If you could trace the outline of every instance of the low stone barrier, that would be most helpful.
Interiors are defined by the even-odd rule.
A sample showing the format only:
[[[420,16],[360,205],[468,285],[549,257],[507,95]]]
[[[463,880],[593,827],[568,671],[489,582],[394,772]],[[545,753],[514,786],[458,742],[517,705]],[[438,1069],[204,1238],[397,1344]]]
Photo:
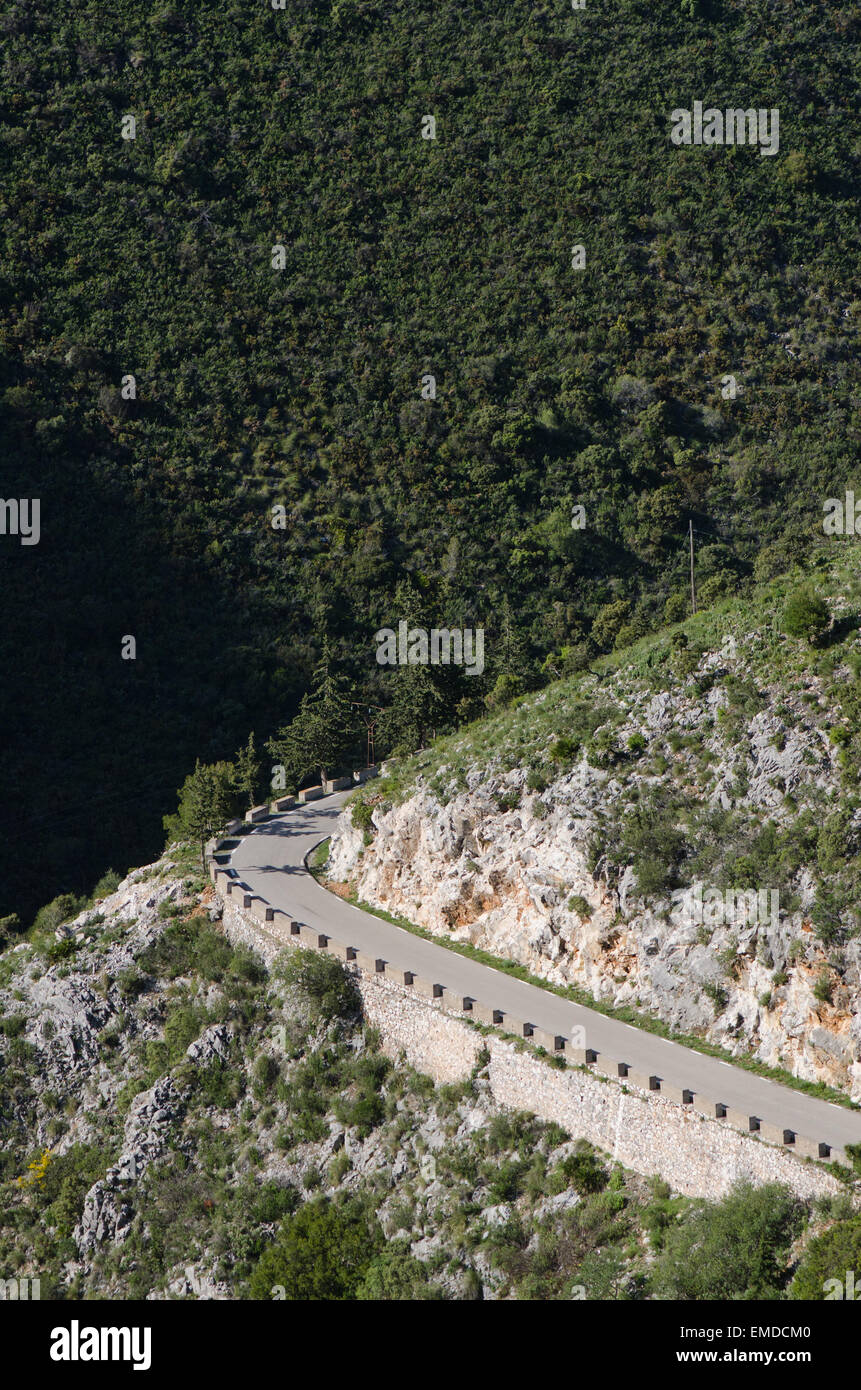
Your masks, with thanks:
[[[252,931],[264,932],[267,940],[329,952],[344,962],[371,988],[395,989],[418,1007],[428,1007],[464,1027],[469,1019],[489,1027],[497,1027],[542,1049],[552,1057],[562,1057],[577,1074],[589,1080],[589,1069],[593,1069],[592,1084],[618,1093],[636,1095],[647,1104],[654,1099],[668,1125],[670,1115],[686,1116],[690,1123],[709,1125],[711,1131],[733,1133],[739,1140],[771,1153],[780,1152],[797,1168],[797,1159],[827,1159],[833,1155],[829,1144],[762,1121],[757,1117],[650,1073],[639,1071],[628,1063],[581,1045],[584,1030],[575,1029],[575,1041],[533,1025],[530,1020],[515,1017],[485,1000],[476,999],[353,947],[294,919],[279,909],[274,909],[242,883],[234,871],[210,861],[210,876],[224,902],[226,918],[235,925],[241,920]],[[630,1158],[620,1160],[643,1172],[662,1171],[653,1167],[642,1168]],[[313,792],[322,795],[322,788],[312,788],[298,798]],[[833,1184],[836,1180],[814,1169]],[[840,1190],[826,1186],[819,1191]],[[593,1139],[606,1148],[604,1140]],[[833,1156],[844,1158],[839,1150]]]
[[[719,1198],[741,1180],[759,1184],[782,1181],[803,1198],[846,1192],[841,1182],[817,1164],[800,1162],[800,1157],[828,1157],[815,1151],[805,1155],[801,1140],[789,1149],[762,1142],[761,1138],[712,1121],[692,1108],[678,1105],[657,1092],[641,1093],[602,1077],[596,1069],[554,1069],[521,1045],[492,1034],[480,1034],[469,1024],[469,1014],[457,1016],[451,1011],[451,998],[428,998],[386,973],[385,962],[356,951],[349,966],[360,990],[367,1022],[379,1029],[384,1050],[396,1061],[401,1058],[442,1085],[464,1080],[476,1064],[483,1048],[489,1053],[488,1078],[493,1099],[512,1110],[524,1110],[562,1126],[572,1137],[587,1139],[626,1167],[645,1175],[660,1175],[677,1191],[693,1197]],[[300,937],[261,923],[242,908],[235,894],[224,901],[224,927],[231,939],[255,947],[269,962]]]

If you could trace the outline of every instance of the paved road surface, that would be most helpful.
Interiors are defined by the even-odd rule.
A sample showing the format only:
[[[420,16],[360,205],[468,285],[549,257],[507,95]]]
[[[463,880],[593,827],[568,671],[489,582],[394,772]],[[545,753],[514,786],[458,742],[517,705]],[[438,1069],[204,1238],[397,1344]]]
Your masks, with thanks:
[[[253,827],[233,851],[229,863],[254,893],[308,925],[351,946],[500,1009],[549,1032],[569,1037],[577,1026],[585,1028],[585,1046],[630,1065],[632,1069],[701,1094],[770,1123],[842,1149],[845,1142],[861,1143],[861,1113],[821,1101],[586,1008],[421,938],[358,909],[320,886],[305,868],[304,859],[312,848],[330,834],[349,791],[292,810]]]

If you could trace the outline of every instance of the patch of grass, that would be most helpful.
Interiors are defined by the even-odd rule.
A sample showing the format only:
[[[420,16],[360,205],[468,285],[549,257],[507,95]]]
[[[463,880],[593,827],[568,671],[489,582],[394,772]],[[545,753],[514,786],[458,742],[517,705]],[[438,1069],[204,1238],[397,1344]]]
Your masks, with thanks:
[[[578,986],[561,986],[534,975],[518,962],[502,959],[470,944],[443,938],[418,925],[365,902],[354,893],[348,899],[353,905],[370,914],[445,948],[602,1014],[677,1043],[699,1053],[714,1057],[803,1093],[838,1104],[848,1109],[861,1110],[861,1104],[851,1100],[848,1096],[823,1082],[812,1082],[793,1076],[783,1069],[771,1066],[750,1055],[734,1055],[696,1035],[678,1033],[664,1022],[625,1006],[617,1008],[597,999]],[[565,1058],[551,1057],[552,1063],[566,1066]]]

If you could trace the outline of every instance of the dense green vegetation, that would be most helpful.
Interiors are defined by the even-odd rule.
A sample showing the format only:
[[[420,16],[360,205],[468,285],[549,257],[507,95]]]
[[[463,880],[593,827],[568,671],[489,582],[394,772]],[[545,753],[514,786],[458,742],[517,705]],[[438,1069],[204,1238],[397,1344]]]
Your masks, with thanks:
[[[618,784],[593,835],[592,862],[611,883],[630,863],[643,896],[660,897],[699,878],[745,889],[772,882],[785,885],[784,906],[794,906],[794,879],[802,869],[812,872],[818,889],[810,917],[819,942],[838,951],[861,931],[861,863],[855,817],[858,807],[856,770],[861,753],[861,580],[851,558],[819,555],[812,566],[820,593],[812,594],[799,568],[688,618],[683,625],[652,634],[591,662],[589,670],[558,681],[549,692],[525,697],[407,757],[394,760],[388,776],[365,786],[352,802],[352,821],[372,834],[372,808],[395,805],[422,785],[444,804],[466,788],[468,772],[492,779],[523,769],[528,793],[541,792],[585,755],[591,767],[611,772]],[[751,722],[759,713],[775,718],[772,746],[781,750],[792,736],[822,742],[838,751],[827,789],[811,778],[790,789],[779,780],[781,796],[766,818],[746,801],[744,757],[753,760]],[[631,718],[636,700],[665,693],[700,710],[695,727],[624,739],[618,731]],[[811,640],[807,617],[792,636],[784,632],[786,612],[808,614],[811,597],[818,615],[827,614],[828,629]],[[715,806],[711,799],[719,776],[729,768],[735,773],[729,806]],[[738,642],[739,659],[715,663],[727,641]],[[702,708],[703,698],[713,692],[726,697],[714,713]]]
[[[363,698],[387,705],[396,676],[375,664],[373,631],[422,610],[433,625],[485,626],[486,675],[440,681],[430,701],[404,688],[394,735],[417,740],[473,713],[487,695],[514,693],[685,611],[687,520],[699,528],[698,573],[704,603],[803,552],[820,529],[823,498],[842,495],[858,433],[851,397],[857,361],[858,142],[848,111],[860,7],[590,0],[586,9],[520,0],[495,10],[455,4],[313,0],[281,11],[224,0],[151,7],[85,0],[60,14],[47,0],[12,0],[3,17],[0,257],[0,496],[40,496],[42,541],[35,548],[1,537],[2,912],[29,914],[56,891],[83,892],[108,863],[142,862],[160,846],[162,815],[193,764],[228,758],[253,729],[264,740],[293,714],[329,635],[333,660]],[[750,149],[676,149],[669,144],[669,111],[696,98],[780,109],[780,155],[766,160]],[[437,116],[437,140],[419,138],[423,114]],[[587,247],[586,271],[570,269],[573,243]],[[136,636],[137,660],[120,660],[123,636]],[[423,374],[437,377],[436,400],[420,398]],[[121,140],[121,118],[136,116],[136,140]],[[725,373],[739,380],[736,400],[720,395]],[[271,269],[274,243],[286,247],[285,270]],[[585,506],[586,528],[571,529],[572,505]],[[271,527],[273,505],[284,506],[285,529]],[[126,374],[136,376],[136,399],[120,392]]]
[[[144,891],[161,894],[139,934],[133,922],[97,914],[75,957],[57,967],[56,983],[92,988],[112,1004],[93,1055],[86,1045],[72,1073],[54,1070],[54,1056],[22,1035],[47,1037],[55,1015],[30,992],[44,974],[46,935],[31,932],[28,952],[0,951],[6,1012],[0,1019],[0,1264],[8,1271],[39,1278],[45,1298],[144,1298],[156,1292],[195,1298],[181,1281],[191,1265],[226,1298],[366,1300],[512,1298],[521,1300],[742,1299],[822,1299],[857,1266],[859,1220],[850,1196],[803,1203],[782,1186],[738,1187],[720,1201],[694,1201],[673,1193],[665,1182],[628,1172],[606,1154],[527,1113],[500,1110],[489,1097],[484,1050],[470,1076],[444,1086],[382,1055],[379,1036],[363,1017],[354,982],[336,958],[294,948],[281,954],[270,969],[200,912],[203,880],[156,868],[143,879]],[[159,1086],[161,1148],[131,1181],[109,1184],[107,1211],[125,1209],[122,1239],[99,1239],[81,1261],[78,1245],[86,1200],[129,1146],[135,1098],[151,1103]],[[215,1024],[230,1036],[225,1054],[196,1059],[187,1048]],[[126,943],[128,966],[117,974],[108,970],[109,952]],[[183,856],[193,870],[197,847],[190,842]]]

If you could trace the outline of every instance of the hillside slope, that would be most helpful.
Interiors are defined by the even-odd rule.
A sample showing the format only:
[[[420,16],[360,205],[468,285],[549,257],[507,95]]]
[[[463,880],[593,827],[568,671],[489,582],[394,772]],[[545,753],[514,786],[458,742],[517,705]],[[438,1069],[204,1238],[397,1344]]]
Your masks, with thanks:
[[[499,8],[425,0],[289,0],[284,10],[232,0],[180,0],[158,7],[81,0],[59,19],[51,0],[11,0],[2,19],[0,262],[0,497],[42,499],[38,547],[2,535],[0,912],[29,912],[58,890],[82,890],[110,864],[137,863],[160,849],[161,813],[195,760],[230,756],[252,727],[263,737],[294,711],[327,634],[362,698],[388,704],[388,682],[374,662],[373,631],[400,618],[397,584],[406,573],[421,587],[432,623],[487,627],[487,681],[460,683],[442,714],[449,725],[460,698],[480,699],[516,652],[517,677],[535,684],[547,652],[614,641],[600,610],[620,602],[628,638],[661,622],[666,599],[684,603],[687,520],[701,528],[700,579],[720,593],[803,547],[819,524],[823,498],[843,495],[847,457],[857,445],[858,129],[847,110],[861,23],[858,6],[589,0],[585,10],[518,0]],[[698,100],[780,109],[780,153],[763,159],[756,149],[673,147],[669,112]],[[587,528],[571,530],[572,504],[585,506]],[[436,140],[420,138],[424,114],[436,115]],[[136,662],[120,659],[126,634],[137,639]],[[23,851],[35,831],[43,845],[37,864]],[[572,270],[572,245],[584,244],[586,270]],[[734,401],[721,394],[727,373],[740,384]],[[436,377],[436,399],[421,398],[424,376]],[[284,246],[284,270],[272,269],[272,246]],[[284,507],[284,529],[272,529],[272,505]],[[126,116],[136,117],[135,140],[121,138]]]
[[[749,602],[723,605],[609,660],[597,671],[556,685],[392,768],[389,779],[362,790],[358,810],[348,806],[332,842],[327,873],[365,901],[406,918],[443,937],[471,943],[558,984],[574,984],[613,1007],[632,1006],[690,1034],[861,1098],[861,911],[859,905],[861,810],[854,776],[861,739],[861,639],[857,630],[861,587],[855,571],[836,564],[822,571],[819,584],[835,615],[830,635],[818,650],[780,633],[782,610],[799,579],[775,581]]]

